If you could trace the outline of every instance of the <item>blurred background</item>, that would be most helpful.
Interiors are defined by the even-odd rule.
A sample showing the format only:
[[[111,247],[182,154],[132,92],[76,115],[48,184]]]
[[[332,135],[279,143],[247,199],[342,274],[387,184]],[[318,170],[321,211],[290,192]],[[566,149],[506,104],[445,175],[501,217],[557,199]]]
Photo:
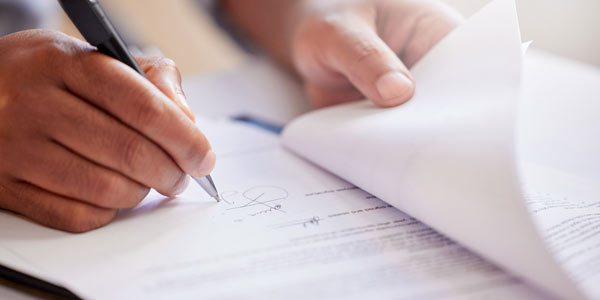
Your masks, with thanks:
[[[584,62],[600,66],[600,1],[596,0],[516,0],[523,41],[533,40],[533,47],[576,59]],[[490,0],[443,0],[466,16],[470,15]]]
[[[137,43],[151,52],[158,50],[165,55],[175,60],[185,75],[201,72],[221,70],[234,67],[243,62],[246,56],[226,33],[213,23],[213,19],[207,11],[202,9],[199,0],[100,0],[113,19],[129,39],[135,37]],[[516,0],[524,41],[533,40],[532,47],[571,58],[600,67],[600,0]],[[490,0],[442,0],[458,10],[465,16],[469,16]],[[58,27],[67,32],[77,36],[77,32],[62,15],[58,21]]]

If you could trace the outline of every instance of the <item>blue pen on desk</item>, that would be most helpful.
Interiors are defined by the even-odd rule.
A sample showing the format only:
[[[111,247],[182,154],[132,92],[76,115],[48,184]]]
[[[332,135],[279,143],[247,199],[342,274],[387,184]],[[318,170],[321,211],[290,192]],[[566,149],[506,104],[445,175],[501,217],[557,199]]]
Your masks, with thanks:
[[[107,17],[97,0],[58,0],[63,9],[82,35],[91,45],[96,46],[99,52],[119,60],[132,68],[145,77],[145,75],[143,71],[130,53],[114,27]],[[209,195],[218,201],[220,200],[216,187],[210,175],[200,178],[192,177]]]

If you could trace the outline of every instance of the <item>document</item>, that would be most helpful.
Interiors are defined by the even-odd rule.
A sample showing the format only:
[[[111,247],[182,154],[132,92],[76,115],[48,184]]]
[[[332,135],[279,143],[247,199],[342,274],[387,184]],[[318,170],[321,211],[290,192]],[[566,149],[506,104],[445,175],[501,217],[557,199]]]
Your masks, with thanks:
[[[61,284],[86,299],[176,299],[279,298],[296,299],[317,298],[363,299],[373,297],[416,299],[500,296],[508,298],[541,299],[549,296],[527,285],[517,278],[438,232],[351,184],[290,153],[281,147],[277,136],[234,123],[224,122],[208,122],[203,125],[219,156],[219,166],[213,175],[219,179],[223,202],[215,203],[196,186],[192,186],[180,197],[170,200],[153,193],[137,208],[122,212],[113,224],[86,234],[75,235],[41,227],[16,216],[2,215],[0,222],[1,245],[13,255],[29,263],[10,266],[19,270],[36,269],[36,276]]]
[[[522,168],[528,183],[526,191],[527,204],[541,230],[545,241],[561,266],[569,273],[572,280],[592,298],[597,298],[600,294],[600,230],[600,201],[598,197],[600,193],[600,186],[597,181],[564,172],[554,168],[527,163]]]
[[[513,1],[494,1],[471,18],[468,23],[450,34],[427,54],[411,71],[418,85],[414,97],[403,105],[390,109],[380,109],[366,101],[338,106],[305,114],[289,124],[283,134],[283,142],[289,149],[358,186],[453,238],[504,267],[566,298],[580,297],[578,292],[547,250],[526,208],[518,180],[516,149],[516,120],[520,89],[522,51],[515,6]]]
[[[525,62],[524,79],[523,83],[526,87],[520,107],[517,135],[518,153],[520,164],[520,172],[527,206],[545,241],[558,262],[569,274],[573,282],[592,299],[600,299],[600,221],[598,217],[600,212],[600,157],[595,154],[600,152],[600,120],[597,113],[600,109],[600,84],[600,73],[598,69],[556,56],[538,52],[529,53]]]

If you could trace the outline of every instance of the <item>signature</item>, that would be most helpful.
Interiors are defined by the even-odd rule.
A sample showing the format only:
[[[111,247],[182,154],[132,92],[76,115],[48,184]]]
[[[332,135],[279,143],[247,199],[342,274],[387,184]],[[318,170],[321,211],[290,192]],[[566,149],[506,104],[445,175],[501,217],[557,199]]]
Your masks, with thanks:
[[[289,194],[286,190],[280,187],[264,185],[265,186],[255,186],[241,193],[234,191],[228,191],[221,193],[221,199],[226,203],[232,206],[232,207],[226,209],[229,210],[252,209],[251,216],[262,214],[275,211],[285,213],[285,212],[282,208],[281,202],[287,198]],[[258,207],[259,211],[253,211]]]

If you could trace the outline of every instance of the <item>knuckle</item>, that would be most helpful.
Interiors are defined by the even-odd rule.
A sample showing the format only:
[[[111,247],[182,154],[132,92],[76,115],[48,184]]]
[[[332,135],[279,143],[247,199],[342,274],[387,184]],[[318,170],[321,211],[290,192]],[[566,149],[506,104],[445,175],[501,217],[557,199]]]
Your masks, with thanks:
[[[7,120],[10,116],[21,113],[19,111],[21,107],[20,103],[25,102],[20,99],[22,96],[20,92],[19,92],[17,88],[10,87],[10,83],[9,86],[2,89],[2,93],[0,95],[0,120]]]
[[[90,46],[76,39],[59,32],[48,30],[41,30],[40,36],[42,36],[34,47],[35,53],[34,57],[38,59],[41,64],[53,66],[53,63],[63,64],[63,62],[69,62],[64,58],[72,57],[76,57],[84,53],[89,53],[92,49]]]
[[[43,59],[45,61],[50,60],[54,60],[60,58],[64,55],[66,54],[63,48],[61,48],[61,44],[55,41],[46,41],[48,42],[41,43],[37,48],[37,56],[39,59]]]
[[[90,210],[87,207],[80,205],[77,206],[73,206],[67,213],[69,215],[62,218],[60,218],[64,220],[64,226],[66,230],[72,232],[77,233],[81,233],[86,232],[92,229],[91,223],[90,221],[92,218]]]
[[[344,28],[343,23],[343,19],[340,15],[336,14],[328,14],[324,15],[318,14],[314,14],[308,18],[308,24],[314,25],[314,30],[321,32],[334,33],[338,32]]]
[[[371,42],[361,38],[356,38],[352,43],[352,48],[355,53],[355,66],[359,65],[366,61],[371,59],[383,57],[385,55],[383,50],[379,47]]]
[[[337,36],[344,28],[342,20],[337,14],[330,14],[324,15],[320,13],[313,13],[305,18],[303,22],[299,24],[294,40],[297,42],[302,40],[306,41],[306,44],[319,43],[323,42],[321,38],[329,38],[333,36]]]
[[[186,174],[182,172],[179,168],[171,163],[170,165],[163,164],[156,167],[157,173],[161,174],[155,178],[156,182],[157,182],[155,188],[162,194],[167,195],[171,195],[176,192],[178,188],[182,182],[186,178]]]
[[[117,216],[118,210],[116,209],[110,209],[106,210],[103,210],[100,212],[94,215],[94,217],[91,222],[91,229],[96,229],[100,227],[104,226],[108,224]]]
[[[177,66],[174,60],[165,57],[161,57],[157,62],[158,66],[163,68],[172,69],[177,69]]]
[[[137,105],[135,115],[135,122],[140,128],[145,133],[146,129],[157,123],[161,120],[164,115],[165,111],[164,103],[159,100],[147,95],[145,91],[139,91],[137,97],[138,98],[150,98],[145,101],[135,101],[140,104]]]
[[[175,164],[171,158],[166,155],[158,155],[155,159],[153,164],[146,173],[149,174],[156,174],[152,180],[153,184],[152,187],[163,194],[169,195],[176,191],[179,186],[179,184],[185,177],[185,173]]]
[[[185,184],[187,181],[187,176],[179,171],[178,177],[172,177],[174,178],[170,181],[171,183],[168,189],[164,192],[168,195],[175,195],[181,187],[181,185]]]
[[[210,149],[210,145],[208,141],[204,135],[200,134],[200,135],[196,140],[196,142],[190,143],[188,147],[183,152],[183,157],[181,157],[183,162],[191,162],[195,166],[199,166],[208,150]]]
[[[119,203],[118,208],[132,208],[136,206],[146,197],[150,190],[150,188],[137,185],[134,187],[126,188],[123,197],[119,199]]]
[[[145,158],[148,157],[148,150],[143,140],[138,136],[132,136],[134,137],[127,138],[121,147],[123,148],[121,152],[122,154],[121,160],[120,164],[119,169],[123,171],[127,174],[137,174],[143,171],[142,169],[144,166]]]
[[[94,197],[93,202],[97,205],[106,208],[129,208],[134,207],[142,201],[149,192],[149,188],[138,184],[129,182],[127,179],[122,178],[119,176],[110,176],[98,181],[93,189]]]
[[[312,17],[312,21],[308,21],[307,28],[303,34],[317,36],[317,42],[322,46],[324,57],[329,60],[335,61],[339,60],[340,49],[344,49],[345,57],[344,61],[349,64],[350,70],[353,71],[366,63],[385,57],[386,53],[383,47],[369,34],[365,34],[364,30],[355,29],[353,21],[343,14],[328,14],[323,16],[319,15]]]
[[[6,182],[6,178],[4,176],[0,176],[3,180],[0,183],[0,209],[15,210],[10,203],[15,201],[10,201],[10,199],[14,199],[21,203],[23,206],[27,206],[30,201],[23,194],[23,188],[19,188],[19,186],[15,184],[11,184],[10,182]]]
[[[155,70],[159,72],[174,72],[179,73],[179,70],[174,60],[171,59],[166,57],[154,57],[149,61],[151,61],[150,66],[149,66],[151,70],[149,71]]]
[[[176,64],[172,59],[161,57],[156,63],[156,70],[159,76],[165,80],[171,81],[175,79],[174,87],[178,90],[174,91],[182,93],[180,86],[181,78],[181,74],[179,69]],[[176,83],[179,82],[179,84]]]
[[[137,186],[133,187],[129,190],[131,195],[130,197],[127,197],[127,201],[124,202],[125,208],[131,208],[136,206],[148,195],[150,191],[149,187],[142,186],[140,185],[135,185]]]
[[[49,175],[57,181],[53,182],[68,182],[75,179],[76,183],[85,185],[88,173],[84,170],[86,176],[76,176],[82,173],[82,169],[80,164],[78,164],[76,159],[74,159],[74,156],[65,156],[63,157],[56,158],[56,162],[60,164],[61,168],[49,168],[48,171]]]
[[[108,224],[116,215],[116,210],[101,209],[85,205],[77,205],[71,207],[67,213],[68,215],[61,219],[65,221],[64,222],[63,226],[65,230],[74,233],[84,233]]]
[[[82,205],[73,205],[65,212],[66,216],[60,218],[64,223],[62,224],[66,230],[71,232],[80,233],[88,231],[92,229],[91,218],[92,220],[92,213],[90,208],[86,206]]]
[[[91,195],[94,195],[92,201],[99,206],[108,207],[114,206],[114,204],[120,197],[123,193],[123,180],[117,176],[99,176],[92,184]]]

